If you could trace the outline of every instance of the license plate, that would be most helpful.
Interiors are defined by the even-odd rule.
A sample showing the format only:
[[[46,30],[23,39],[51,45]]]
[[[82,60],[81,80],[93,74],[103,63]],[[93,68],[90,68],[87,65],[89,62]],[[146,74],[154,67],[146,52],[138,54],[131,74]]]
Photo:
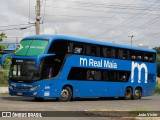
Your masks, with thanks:
[[[17,95],[22,96],[22,92],[18,92]]]

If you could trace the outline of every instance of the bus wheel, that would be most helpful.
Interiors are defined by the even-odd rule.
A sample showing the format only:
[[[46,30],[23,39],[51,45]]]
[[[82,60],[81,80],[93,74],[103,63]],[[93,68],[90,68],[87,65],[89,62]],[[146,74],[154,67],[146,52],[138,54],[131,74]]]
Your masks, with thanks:
[[[70,101],[72,97],[72,92],[71,88],[67,86],[68,87],[64,87],[61,92],[61,97],[57,99],[60,100],[58,101],[65,102]]]
[[[134,92],[133,98],[134,100],[141,99],[142,93],[142,92],[141,88],[136,88]]]
[[[124,99],[127,100],[131,100],[132,99],[133,91],[132,93],[132,88],[131,87],[127,87],[125,91],[125,94]]]

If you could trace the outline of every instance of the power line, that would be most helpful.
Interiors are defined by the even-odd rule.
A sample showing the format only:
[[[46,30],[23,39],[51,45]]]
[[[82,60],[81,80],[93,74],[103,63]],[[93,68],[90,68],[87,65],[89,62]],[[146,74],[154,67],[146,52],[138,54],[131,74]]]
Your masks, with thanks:
[[[82,7],[86,8],[90,8],[88,7],[93,8],[104,8],[102,9],[106,8],[109,9],[107,8],[118,9],[122,9],[137,10],[146,10],[146,8],[144,4],[142,5],[144,6],[137,6],[137,4],[124,4],[126,5],[122,4],[108,4],[100,3],[102,4],[98,3],[90,3],[86,2],[84,3],[76,1],[77,2],[73,1],[72,2],[72,3],[76,3],[82,6],[78,7],[80,10]],[[48,6],[47,4],[48,7],[57,8],[57,7],[60,8],[63,6],[59,6],[55,5],[54,6],[49,4]],[[159,5],[154,5],[149,8],[147,9],[150,10],[151,8],[155,8],[154,7]],[[71,2],[69,1],[65,1],[65,3],[67,2]],[[56,3],[55,1],[54,5]],[[155,9],[154,9],[155,11],[157,10]],[[157,9],[158,11],[160,10],[158,9]],[[67,8],[69,7],[64,7]],[[73,8],[72,6],[71,8]]]
[[[149,25],[153,24],[158,21],[159,21],[160,17],[160,16],[158,17],[157,17],[153,19],[152,19],[149,21],[136,28],[135,30],[134,30],[128,32],[134,32],[142,29]]]
[[[123,10],[120,10],[118,11],[109,18],[108,19],[100,20],[102,21],[99,23],[95,25],[94,24],[94,28],[102,24],[100,23],[104,23],[102,22],[105,20],[106,23],[106,20],[108,20],[112,18],[121,12]],[[129,4],[127,4],[128,7],[131,3],[135,2],[133,1]]]
[[[19,24],[15,25],[10,25],[0,26],[1,27],[9,27],[18,26],[27,25],[29,24]]]
[[[0,30],[1,31],[2,31],[15,30],[17,29],[22,30],[26,29],[30,27],[34,26],[36,25],[31,25],[29,26],[22,27],[12,28],[4,29]]]
[[[139,39],[143,39],[147,38],[147,39],[157,35],[160,34],[160,32],[159,32],[152,34],[148,34],[144,37],[139,38]]]
[[[148,8],[159,2],[159,0],[155,2],[147,7],[145,10],[141,11],[135,15],[126,20],[127,21],[122,22],[118,25],[112,28],[105,30],[102,32],[91,37],[95,37],[103,34],[107,31],[110,31],[114,29],[119,29],[120,27],[121,26],[126,24],[130,22],[131,21],[133,21],[133,18],[137,17],[139,15],[145,11],[147,11]]]

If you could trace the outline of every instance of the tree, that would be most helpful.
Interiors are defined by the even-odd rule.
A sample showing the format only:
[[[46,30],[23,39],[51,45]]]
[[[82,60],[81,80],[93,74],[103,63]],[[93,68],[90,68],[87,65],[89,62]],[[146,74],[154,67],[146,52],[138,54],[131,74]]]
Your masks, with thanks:
[[[160,47],[156,47],[152,49],[156,50],[159,55],[160,53]]]
[[[1,44],[0,45],[0,51],[3,51],[5,48],[5,46]]]
[[[2,32],[0,35],[0,41],[4,40],[3,39],[3,38],[7,38],[6,34]]]

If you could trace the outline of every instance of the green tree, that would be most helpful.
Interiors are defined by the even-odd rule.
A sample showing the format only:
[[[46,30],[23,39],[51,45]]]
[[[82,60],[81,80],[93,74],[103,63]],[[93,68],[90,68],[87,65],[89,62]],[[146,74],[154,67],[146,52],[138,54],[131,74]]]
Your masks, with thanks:
[[[3,51],[5,48],[5,46],[1,44],[0,45],[0,51]]]
[[[7,38],[6,34],[2,32],[0,35],[0,41],[4,40],[3,39],[3,38]]]
[[[160,53],[160,47],[156,47],[152,49],[156,50],[159,55]]]
[[[157,66],[157,76],[160,77],[160,47],[154,47],[156,48],[152,48],[157,51],[158,55],[157,56],[157,61],[158,59],[157,63],[158,61]]]

